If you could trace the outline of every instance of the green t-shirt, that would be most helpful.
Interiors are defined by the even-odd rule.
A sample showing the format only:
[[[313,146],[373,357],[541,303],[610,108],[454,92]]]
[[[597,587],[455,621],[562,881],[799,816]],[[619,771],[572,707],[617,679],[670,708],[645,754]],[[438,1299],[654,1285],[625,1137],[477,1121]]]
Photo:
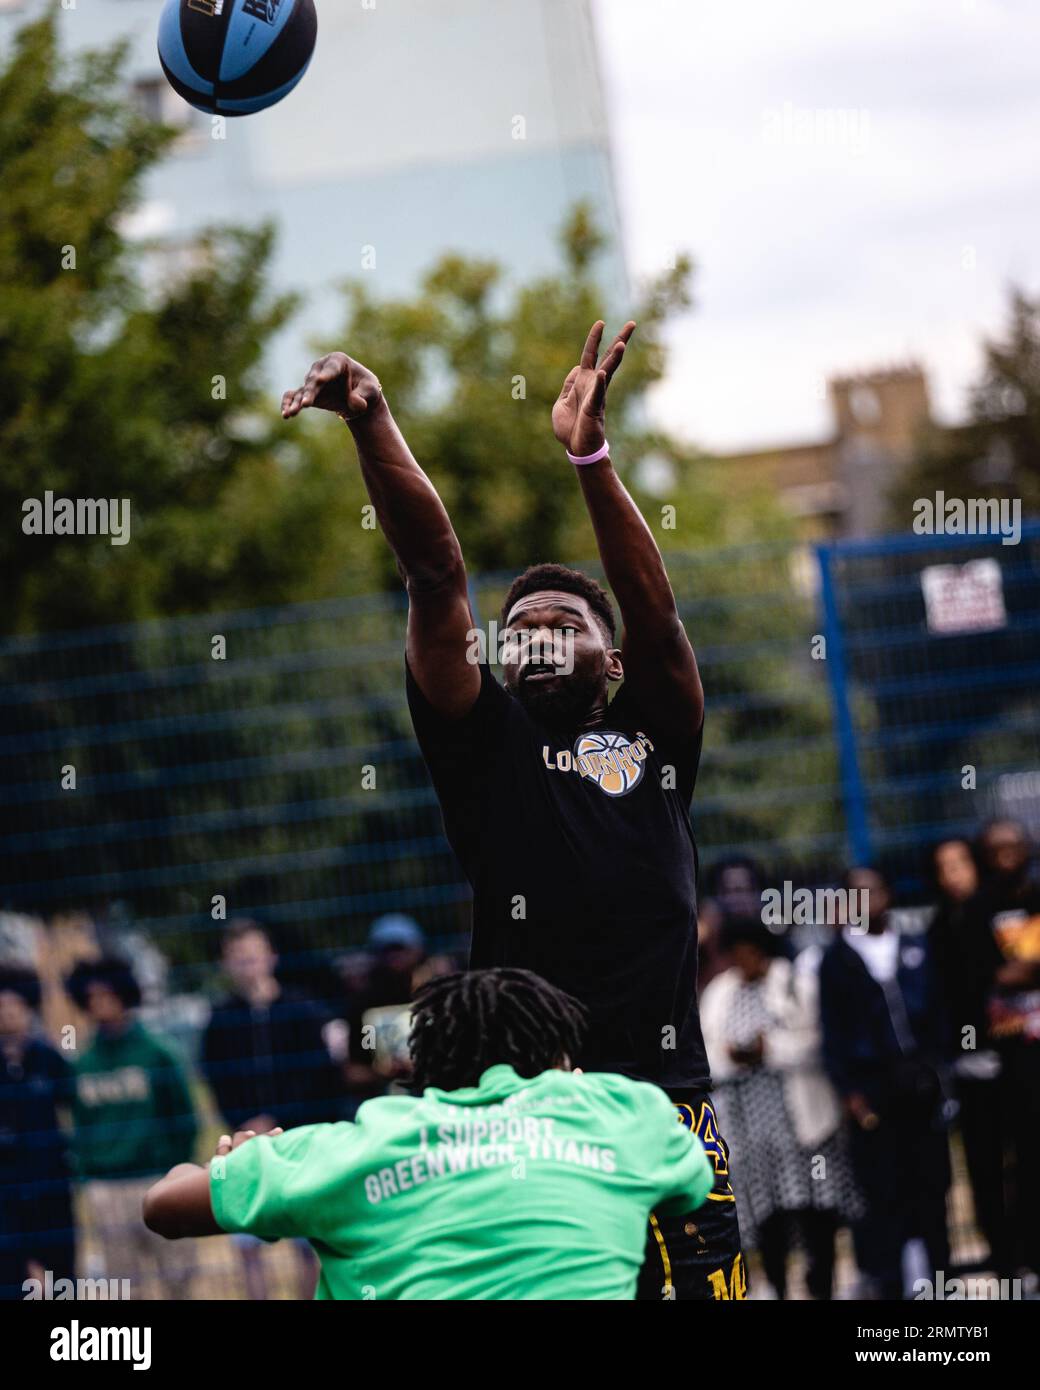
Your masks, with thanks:
[[[682,1213],[699,1206],[711,1189],[714,1172],[699,1140],[678,1122],[677,1111],[660,1088],[612,1074],[550,1071],[526,1080],[506,1064],[486,1070],[477,1087],[448,1092],[429,1087],[422,1097],[379,1097],[360,1106],[355,1123],[317,1124],[250,1141],[210,1166],[212,1211],[223,1230],[272,1238],[296,1236],[310,1239],[321,1261],[318,1299],[632,1299],[644,1252],[649,1211]]]
[[[183,1067],[171,1050],[135,1020],[122,1034],[112,1036],[99,1032],[75,1065],[74,1113],[76,1170],[83,1179],[114,1179],[159,1174],[192,1158],[197,1129],[194,1107]]]

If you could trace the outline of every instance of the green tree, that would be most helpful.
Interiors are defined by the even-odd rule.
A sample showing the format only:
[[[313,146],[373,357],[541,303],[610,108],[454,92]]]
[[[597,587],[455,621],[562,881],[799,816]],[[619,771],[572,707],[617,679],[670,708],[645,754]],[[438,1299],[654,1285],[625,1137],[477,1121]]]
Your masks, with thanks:
[[[981,375],[968,394],[968,423],[952,430],[933,425],[922,432],[912,465],[899,481],[891,500],[892,524],[905,530],[915,498],[933,496],[939,489],[952,497],[1020,498],[1024,513],[1040,513],[1040,298],[1031,298],[1016,288],[1010,294],[1006,323],[1000,335],[983,341],[984,360]]]
[[[522,567],[543,559],[587,555],[595,549],[580,493],[550,429],[551,407],[595,317],[610,316],[596,279],[597,260],[605,244],[586,207],[577,205],[560,231],[561,270],[519,287],[509,287],[504,266],[447,253],[432,266],[412,299],[379,300],[361,278],[346,284],[347,318],[340,339],[314,345],[320,352],[342,347],[377,372],[395,414],[416,455],[444,498],[472,573]],[[699,450],[647,425],[646,394],[666,373],[663,330],[668,320],[691,303],[691,261],[684,257],[642,291],[632,313],[639,327],[609,394],[608,427],[615,464],[656,528],[662,549],[722,543],[741,534],[750,517],[726,508],[724,488]],[[780,511],[762,496],[750,499],[750,511],[770,515],[773,536],[791,531]],[[646,490],[648,458],[667,480],[659,496]],[[386,582],[398,582],[389,558],[383,557]]]
[[[54,13],[20,31],[0,78],[0,154],[5,190],[0,211],[0,444],[6,464],[0,479],[0,504],[6,517],[22,519],[23,503],[51,491],[57,498],[128,498],[131,506],[131,542],[119,547],[104,537],[29,535],[16,523],[0,530],[0,559],[5,577],[4,624],[12,631],[67,627],[275,599],[292,590],[307,568],[306,546],[289,541],[321,485],[310,476],[291,489],[273,446],[280,421],[270,407],[261,370],[264,346],[292,311],[291,298],[269,296],[264,285],[272,241],[271,229],[213,231],[203,236],[180,274],[165,265],[160,288],[148,290],[141,266],[147,248],[130,246],[119,228],[139,198],[143,174],[162,156],[172,132],[146,120],[122,99],[123,47],[68,60],[59,53]]]

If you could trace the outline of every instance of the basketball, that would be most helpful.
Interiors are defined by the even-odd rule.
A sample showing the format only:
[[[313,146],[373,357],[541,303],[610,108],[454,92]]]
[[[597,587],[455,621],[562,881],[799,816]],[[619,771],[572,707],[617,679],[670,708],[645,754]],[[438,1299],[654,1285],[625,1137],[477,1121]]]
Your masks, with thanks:
[[[163,70],[172,87],[191,105],[206,112],[235,116],[251,114],[276,104],[294,88],[307,69],[316,43],[317,19],[313,0],[167,0],[158,25],[158,51]]]

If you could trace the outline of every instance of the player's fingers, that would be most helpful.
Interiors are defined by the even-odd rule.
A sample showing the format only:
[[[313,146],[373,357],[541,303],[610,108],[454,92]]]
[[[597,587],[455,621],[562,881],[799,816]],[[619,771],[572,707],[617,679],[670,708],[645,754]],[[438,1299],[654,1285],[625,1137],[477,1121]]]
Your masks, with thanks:
[[[597,320],[590,330],[581,356],[580,365],[585,368],[595,368],[596,364],[598,351],[605,325],[602,320]]]
[[[216,1150],[216,1156],[225,1156],[231,1151],[232,1145],[232,1140],[230,1135],[221,1135],[217,1141]]]
[[[625,342],[616,339],[602,361],[601,369],[605,372],[608,384],[623,358],[625,349]]]
[[[283,393],[281,401],[281,414],[286,417],[290,409],[295,393],[293,390],[288,390]]]
[[[344,378],[348,393],[350,388],[350,369],[344,365],[342,357],[336,354],[332,354],[313,365],[305,383],[303,402],[307,406],[312,405],[325,386],[339,378]]]
[[[268,1131],[268,1137],[275,1137],[284,1133],[284,1129],[280,1126],[277,1126]]]
[[[308,372],[302,388],[303,404],[308,405],[312,403],[321,386],[338,375],[338,370],[330,357],[324,357],[314,362]]]
[[[607,376],[605,370],[601,369],[597,372],[593,385],[587,394],[582,408],[587,415],[598,416],[602,411],[604,407],[607,384]]]
[[[567,398],[571,391],[578,374],[581,369],[580,366],[574,366],[567,375],[561,388],[558,400],[562,401]]]
[[[315,381],[325,383],[346,374],[341,361],[335,355],[331,355],[316,364]]]
[[[614,338],[600,366],[608,369],[608,382],[622,359],[625,346],[632,336],[637,326],[635,322],[630,320],[623,327]]]

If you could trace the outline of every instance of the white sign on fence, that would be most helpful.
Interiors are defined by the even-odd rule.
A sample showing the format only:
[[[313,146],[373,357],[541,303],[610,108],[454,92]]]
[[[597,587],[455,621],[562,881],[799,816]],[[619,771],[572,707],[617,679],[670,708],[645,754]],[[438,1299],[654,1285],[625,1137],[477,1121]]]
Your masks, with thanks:
[[[937,565],[924,568],[920,576],[925,605],[928,630],[933,633],[945,635],[960,633],[996,630],[1007,626],[1007,615],[1004,600],[1001,567],[995,559],[985,558],[958,565]]]

